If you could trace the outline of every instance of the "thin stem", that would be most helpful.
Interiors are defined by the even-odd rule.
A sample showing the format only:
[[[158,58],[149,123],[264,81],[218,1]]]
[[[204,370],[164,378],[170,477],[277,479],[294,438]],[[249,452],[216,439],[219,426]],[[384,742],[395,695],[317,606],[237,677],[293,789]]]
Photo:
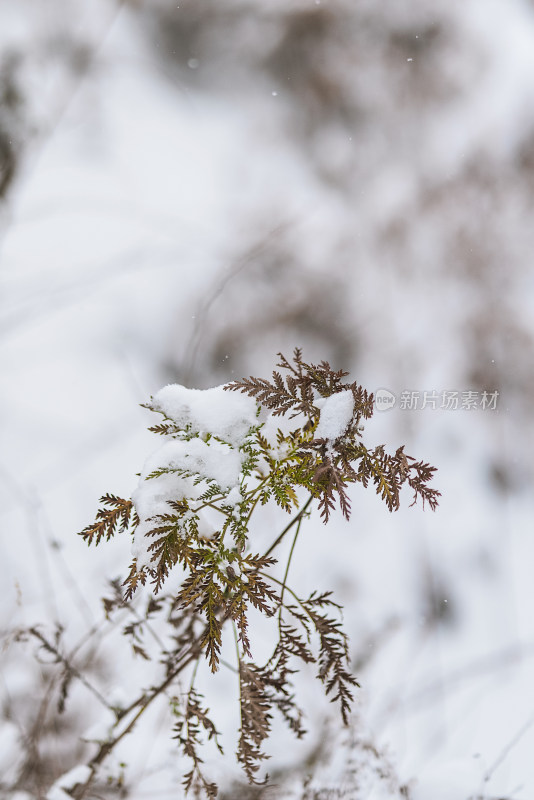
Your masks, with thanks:
[[[99,766],[115,748],[123,738],[130,733],[145,710],[153,703],[155,699],[163,694],[178,674],[188,667],[193,661],[197,661],[192,678],[193,682],[199,663],[199,656],[202,649],[201,644],[205,637],[207,627],[202,635],[195,640],[182,654],[172,670],[160,684],[149,692],[144,692],[123,711],[116,724],[117,726],[132,712],[136,711],[125,727],[111,740],[102,744],[96,754],[88,764],[91,770],[91,774],[85,783],[77,788],[74,795],[77,800],[83,800],[93,783]],[[289,531],[297,524],[297,529],[292,543],[283,582],[269,575],[263,576],[273,581],[281,586],[281,609],[283,605],[283,595],[286,588],[308,615],[309,613],[296,594],[286,584],[290,565],[302,521],[313,499],[311,494],[303,507],[284,529],[266,552],[265,556],[269,555],[280,543]],[[264,481],[250,493],[256,497],[248,519],[259,501],[259,494]],[[238,663],[237,671],[240,676],[240,658],[238,636],[234,625]],[[229,619],[226,614],[222,620],[222,625]],[[212,505],[208,502],[204,505]]]
[[[262,572],[259,572],[258,574],[268,580],[270,580],[276,583],[283,588],[285,588],[294,598],[300,606],[306,613],[309,618],[313,621],[313,618],[306,606],[303,602],[293,590],[282,582],[273,576]],[[284,605],[283,607],[288,608]]]
[[[313,499],[313,495],[310,495],[307,501],[303,507],[293,519],[292,519],[265,553],[263,557],[267,557],[278,545],[293,526],[301,521],[310,505]]]
[[[125,606],[141,625],[144,625],[155,641],[163,651],[166,648],[162,640],[158,634],[153,628],[147,618],[143,618],[137,611],[130,602],[124,600]]]
[[[283,598],[290,566],[294,550],[300,530],[302,522],[302,517],[300,517],[291,547],[287,563],[280,593],[279,627],[280,626],[283,604]]]
[[[199,665],[200,661],[200,656],[198,656],[195,666],[193,670],[186,702],[186,715],[187,741],[189,741],[191,737],[191,731],[190,727],[191,721],[191,716],[189,710],[190,702]],[[196,767],[196,760],[195,765]]]
[[[133,710],[137,705],[141,704],[140,708],[122,732],[110,741],[103,743],[95,756],[89,763],[91,774],[85,783],[76,789],[74,796],[77,800],[83,800],[93,781],[98,767],[113,750],[116,746],[133,728],[140,717],[153,701],[165,691],[179,673],[185,669],[193,660],[198,660],[201,642],[207,630],[207,626],[203,634],[198,638],[183,655],[175,669],[169,674],[161,684],[153,689],[150,695],[144,694],[129,707]]]
[[[236,675],[239,671],[236,667],[228,662],[221,658],[220,660],[220,664],[231,671],[236,673]]]
[[[237,671],[239,672],[240,657],[239,644],[239,640],[238,636],[237,627],[234,620],[232,620],[232,626],[234,637],[238,667]]]
[[[40,641],[45,650],[53,654],[56,658],[65,668],[69,674],[77,678],[99,701],[103,705],[109,710],[114,711],[111,706],[95,686],[93,686],[79,670],[75,668],[69,660],[50,642],[34,627],[28,630],[32,635]]]
[[[506,745],[495,761],[487,771],[484,777],[484,782],[488,782],[498,767],[502,764],[509,754],[527,732],[534,724],[534,714],[531,714],[527,720],[515,734],[512,738]]]
[[[248,526],[253,512],[255,509],[260,497],[258,493],[260,491],[267,481],[267,477],[262,479],[258,485],[249,493],[246,494],[251,500],[255,494],[258,494],[251,507],[244,524],[248,531]]]
[[[264,479],[253,489],[245,494],[245,499],[250,501],[254,496],[262,487],[265,483],[267,479]],[[243,526],[247,531],[252,514],[260,498],[258,495],[252,504],[249,512]],[[222,535],[219,544],[219,548],[222,548],[223,543],[227,528],[223,528]],[[230,518],[231,514],[227,512],[223,512]]]
[[[194,686],[194,684],[198,670],[200,662],[200,659],[198,658],[192,673],[188,695],[189,696]]]
[[[237,628],[235,623],[236,622],[232,620],[235,644],[236,648],[237,666],[238,686],[239,702],[240,724],[240,731],[244,730],[243,729],[243,701],[242,692],[241,669],[241,657],[239,649],[239,642]]]
[[[202,644],[209,629],[206,625],[204,630],[182,655],[175,667],[157,687],[153,688],[150,694],[144,693],[125,710],[116,724],[139,705],[139,709],[124,729],[113,739],[102,744],[97,753],[89,763],[91,773],[86,782],[75,789],[74,800],[83,800],[91,786],[95,778],[98,766],[103,762],[121,740],[131,732],[140,717],[156,698],[162,695],[178,674],[188,667],[193,661],[197,660],[196,671],[199,663],[199,657],[202,651]],[[228,620],[229,615],[225,614],[221,621],[222,626]]]
[[[209,501],[204,501],[201,505],[194,509],[193,508],[193,513],[197,513],[206,507],[209,507],[216,511],[217,511],[227,517],[230,516],[228,512],[214,504],[213,498]],[[223,500],[224,496],[219,497],[221,498],[217,498],[217,500]]]

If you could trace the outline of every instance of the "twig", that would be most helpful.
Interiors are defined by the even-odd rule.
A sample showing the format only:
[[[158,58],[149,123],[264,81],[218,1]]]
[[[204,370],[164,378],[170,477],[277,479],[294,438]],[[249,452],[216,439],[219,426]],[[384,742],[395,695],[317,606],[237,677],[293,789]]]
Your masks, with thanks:
[[[201,643],[207,631],[207,625],[203,632],[183,655],[178,664],[157,687],[153,688],[149,694],[144,693],[125,710],[118,721],[122,721],[126,715],[140,704],[140,708],[123,730],[113,739],[102,744],[97,753],[91,760],[88,765],[91,769],[91,773],[86,782],[75,789],[73,796],[76,800],[82,800],[93,783],[98,767],[113,750],[116,746],[134,727],[139,718],[155,699],[163,693],[181,671],[198,658],[201,651]]]
[[[268,557],[271,553],[278,545],[289,531],[296,523],[300,523],[311,503],[313,499],[313,495],[310,495],[307,501],[303,507],[299,512],[288,524],[273,543],[263,555],[263,557]]]
[[[53,654],[56,658],[68,671],[72,676],[77,678],[99,701],[103,705],[109,710],[113,712],[114,710],[104,697],[85,677],[79,670],[75,668],[71,662],[59,651],[57,647],[47,640],[45,636],[34,626],[27,631],[41,642],[45,650]]]
[[[519,742],[527,732],[534,724],[534,711],[514,735],[503,749],[500,754],[489,769],[486,772],[484,776],[484,782],[488,782],[493,774],[508,756],[513,749]]]

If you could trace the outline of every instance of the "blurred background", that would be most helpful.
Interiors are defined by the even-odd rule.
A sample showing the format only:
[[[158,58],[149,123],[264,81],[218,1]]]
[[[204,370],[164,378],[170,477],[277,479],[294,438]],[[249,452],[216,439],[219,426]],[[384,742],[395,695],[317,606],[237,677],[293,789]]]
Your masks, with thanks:
[[[334,589],[342,605],[360,686],[352,728],[343,733],[308,675],[296,682],[309,714],[309,736],[297,747],[285,733],[275,734],[269,768],[279,788],[257,793],[244,789],[231,758],[213,767],[227,797],[464,800],[472,797],[529,800],[534,796],[534,548],[532,543],[534,398],[534,4],[529,0],[488,0],[378,3],[367,0],[123,0],[46,0],[8,0],[0,5],[0,504],[2,538],[0,625],[11,645],[2,652],[1,795],[18,800],[41,799],[54,779],[95,750],[80,739],[96,711],[81,690],[61,716],[50,699],[53,673],[31,646],[11,642],[16,627],[59,622],[72,645],[98,625],[108,580],[125,574],[130,556],[127,540],[90,552],[75,534],[93,520],[99,496],[109,491],[128,498],[147,455],[158,444],[145,428],[153,422],[139,404],[169,381],[201,389],[247,375],[269,377],[280,352],[302,346],[306,361],[327,360],[369,390],[393,392],[396,404],[367,423],[367,442],[405,451],[436,466],[442,501],[436,513],[408,505],[392,516],[372,492],[355,486],[351,522],[311,520],[291,570],[295,587]],[[101,790],[101,796],[180,798],[181,765],[163,714],[150,721],[150,748],[141,731],[127,753],[124,786]],[[99,647],[87,648],[85,665],[106,690],[138,672],[98,635]],[[221,689],[219,728],[236,729]],[[458,408],[443,408],[443,392],[457,392]]]

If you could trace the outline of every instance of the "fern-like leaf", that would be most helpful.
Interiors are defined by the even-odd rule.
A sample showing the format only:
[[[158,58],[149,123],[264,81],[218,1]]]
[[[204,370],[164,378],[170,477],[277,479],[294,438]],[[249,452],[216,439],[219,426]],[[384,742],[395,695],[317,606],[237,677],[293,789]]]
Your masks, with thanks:
[[[237,757],[250,783],[258,784],[266,783],[267,777],[263,782],[257,780],[256,775],[262,761],[268,758],[263,749],[263,743],[270,733],[272,715],[271,706],[265,690],[265,684],[260,670],[253,663],[246,663],[241,659],[239,667],[241,725],[237,753]]]
[[[98,545],[104,537],[107,541],[118,531],[120,533],[128,529],[131,520],[135,524],[139,523],[133,507],[132,500],[125,500],[111,494],[107,494],[100,498],[100,502],[106,507],[99,509],[97,513],[95,522],[81,531],[79,535],[89,544],[93,544]]]

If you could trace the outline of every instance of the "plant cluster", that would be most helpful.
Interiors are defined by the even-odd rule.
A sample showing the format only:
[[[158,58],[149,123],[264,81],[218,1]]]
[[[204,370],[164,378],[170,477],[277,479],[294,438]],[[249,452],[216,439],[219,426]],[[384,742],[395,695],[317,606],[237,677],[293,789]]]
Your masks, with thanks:
[[[208,738],[220,748],[217,729],[194,682],[199,663],[205,656],[213,673],[220,668],[223,627],[233,628],[236,648],[235,670],[239,687],[240,721],[237,757],[249,781],[257,784],[260,765],[267,757],[264,748],[275,709],[298,738],[304,734],[303,713],[296,702],[291,680],[298,662],[314,665],[319,679],[347,725],[356,680],[350,668],[347,636],[341,628],[339,608],[328,591],[302,598],[288,583],[289,567],[303,522],[315,500],[326,524],[337,504],[346,518],[350,516],[349,484],[373,485],[391,512],[398,508],[403,484],[435,510],[440,492],[428,485],[435,468],[405,455],[403,446],[390,456],[382,446],[369,450],[362,440],[363,423],[373,415],[373,397],[357,384],[344,382],[347,372],[332,370],[328,363],[307,364],[298,348],[290,361],[280,354],[279,371],[275,371],[271,381],[252,377],[203,393],[178,387],[166,387],[146,406],[163,417],[161,422],[149,429],[165,438],[166,445],[148,463],[132,501],[106,494],[94,523],[80,533],[88,544],[97,544],[127,530],[133,535],[135,556],[122,588],[115,582],[112,595],[104,601],[108,616],[118,608],[131,608],[137,589],[149,582],[153,589],[145,609],[124,630],[136,655],[149,659],[143,643],[143,633],[157,615],[170,626],[172,643],[160,654],[165,674],[126,709],[116,710],[116,723],[90,763],[86,779],[73,790],[73,797],[84,797],[102,762],[157,697],[168,696],[175,719],[174,738],[192,766],[184,777],[185,790],[215,798],[218,788],[204,776],[199,746]],[[271,501],[290,514],[289,522],[264,552],[257,552],[251,532],[252,515]],[[264,664],[254,662],[249,633],[249,616],[252,609],[272,620],[273,651]],[[273,553],[290,531],[293,538],[285,566],[280,571]],[[171,572],[178,570],[182,576],[178,589],[168,594],[161,592]],[[189,691],[168,695],[188,667],[191,673]],[[283,426],[275,427],[278,417],[287,416]],[[219,467],[226,458],[226,470]]]

